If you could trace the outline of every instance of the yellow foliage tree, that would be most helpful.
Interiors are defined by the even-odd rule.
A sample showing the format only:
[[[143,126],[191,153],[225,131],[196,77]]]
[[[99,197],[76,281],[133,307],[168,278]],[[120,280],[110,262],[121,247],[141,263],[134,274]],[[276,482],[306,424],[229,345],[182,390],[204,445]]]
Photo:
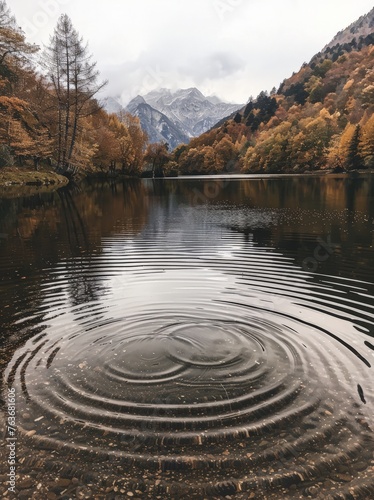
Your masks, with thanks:
[[[132,151],[133,158],[131,164],[131,169],[128,164],[128,168],[127,173],[134,174],[140,174],[143,166],[144,160],[144,155],[146,147],[148,142],[148,138],[147,134],[143,131],[141,127],[139,118],[130,114],[131,113],[125,112],[127,113],[120,113],[119,116],[120,121],[124,124],[126,128],[131,141]]]
[[[369,168],[374,168],[374,115],[373,113],[365,124],[362,129],[362,135],[361,148],[364,165]]]

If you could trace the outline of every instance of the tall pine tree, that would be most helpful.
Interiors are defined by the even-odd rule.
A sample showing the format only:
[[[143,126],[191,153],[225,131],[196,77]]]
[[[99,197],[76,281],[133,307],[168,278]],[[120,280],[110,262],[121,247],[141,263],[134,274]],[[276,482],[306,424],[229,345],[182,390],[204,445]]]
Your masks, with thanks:
[[[94,113],[98,108],[93,98],[106,84],[106,82],[98,82],[99,74],[96,65],[88,51],[87,46],[74,28],[69,17],[65,14],[60,17],[49,45],[43,55],[43,64],[52,85],[57,115],[56,147],[57,151],[57,161],[60,168],[67,169],[70,163],[74,163],[75,155],[75,149],[79,124],[82,119]]]

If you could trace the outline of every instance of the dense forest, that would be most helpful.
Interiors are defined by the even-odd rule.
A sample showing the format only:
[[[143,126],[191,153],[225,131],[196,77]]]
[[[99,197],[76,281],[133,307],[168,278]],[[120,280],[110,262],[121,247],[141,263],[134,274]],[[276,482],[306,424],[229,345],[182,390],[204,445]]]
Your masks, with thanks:
[[[344,44],[337,44],[316,55],[309,64],[304,63],[300,70],[269,93],[263,92],[255,99],[251,99],[245,107],[232,117],[198,138],[191,140],[190,144],[179,146],[174,154],[173,160],[177,163],[179,172],[183,174],[210,174],[223,172],[270,173],[282,172],[299,173],[326,169],[340,171],[374,167],[374,70],[374,35],[368,35]]]
[[[97,96],[107,83],[102,81],[86,45],[66,15],[61,16],[46,48],[42,50],[36,46],[28,43],[4,0],[0,0],[0,168],[14,166],[38,170],[42,166],[46,165],[63,174],[71,172],[110,172],[116,170],[131,176],[147,175],[160,177],[165,176],[220,173],[225,172],[270,173],[282,172],[299,173],[320,170],[343,171],[374,167],[374,45],[374,35],[358,36],[349,42],[331,44],[276,89],[262,93],[255,99],[251,98],[245,107],[206,133],[170,152],[167,144],[148,144],[147,134],[141,129],[139,119],[129,113],[109,114],[102,109]]]
[[[140,175],[143,164],[144,152],[147,141],[146,134],[141,130],[138,118],[126,113],[119,115],[108,115],[101,107],[96,97],[106,82],[99,82],[99,74],[86,45],[66,15],[61,16],[48,45],[42,52],[39,47],[27,43],[23,31],[18,26],[5,1],[0,0],[0,168],[16,165],[20,168],[31,166],[37,170],[42,163],[51,166],[63,173],[80,169],[86,171],[120,169],[127,175]]]

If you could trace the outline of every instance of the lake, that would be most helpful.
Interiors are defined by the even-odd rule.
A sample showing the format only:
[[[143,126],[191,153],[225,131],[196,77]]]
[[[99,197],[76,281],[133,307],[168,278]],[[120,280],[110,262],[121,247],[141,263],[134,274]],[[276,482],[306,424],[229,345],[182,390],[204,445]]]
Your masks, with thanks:
[[[17,498],[165,498],[374,498],[373,420],[374,410],[374,176],[347,176],[138,180],[118,182],[89,182],[54,192],[0,200],[1,333],[0,338],[2,382],[1,428],[4,441],[0,465],[1,495],[9,488],[10,452],[16,456]],[[15,406],[15,419],[7,420]]]

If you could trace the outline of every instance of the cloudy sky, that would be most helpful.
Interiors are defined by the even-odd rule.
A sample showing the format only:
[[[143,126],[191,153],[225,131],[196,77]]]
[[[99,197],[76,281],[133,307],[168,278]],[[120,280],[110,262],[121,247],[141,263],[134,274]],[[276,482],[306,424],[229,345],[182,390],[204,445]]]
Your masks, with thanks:
[[[233,103],[245,103],[250,96],[279,85],[284,78],[288,77],[332,39],[334,35],[373,7],[373,0],[314,0],[310,2],[302,0],[66,0],[6,0],[30,41],[43,45],[47,43],[60,14],[67,13],[71,18],[74,26],[88,43],[103,78],[110,80],[105,94],[121,97],[124,104],[138,94],[144,94],[156,88],[164,87],[174,89],[195,86],[207,95],[216,95]]]

